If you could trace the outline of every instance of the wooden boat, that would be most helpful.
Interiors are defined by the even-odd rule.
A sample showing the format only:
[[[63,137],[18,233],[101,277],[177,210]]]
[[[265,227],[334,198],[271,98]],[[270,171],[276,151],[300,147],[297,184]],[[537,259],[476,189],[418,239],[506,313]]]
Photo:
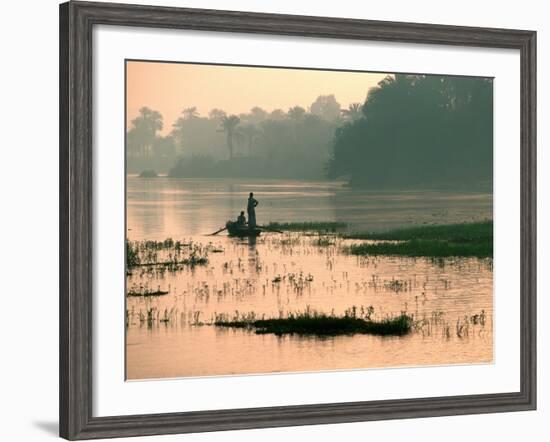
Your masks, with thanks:
[[[256,237],[261,234],[261,230],[258,226],[251,228],[247,225],[242,225],[232,221],[227,221],[226,228],[230,236],[243,237]]]

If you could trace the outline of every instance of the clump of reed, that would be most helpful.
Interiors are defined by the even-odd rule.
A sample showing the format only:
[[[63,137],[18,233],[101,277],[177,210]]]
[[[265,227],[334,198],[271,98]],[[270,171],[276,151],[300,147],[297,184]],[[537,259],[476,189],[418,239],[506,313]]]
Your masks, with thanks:
[[[128,288],[127,293],[127,297],[152,297],[165,295],[169,293],[169,290],[162,290],[160,285],[155,289],[150,288],[149,286],[145,286],[142,284],[134,284]]]
[[[271,281],[272,285],[277,285],[283,282],[288,283],[289,287],[298,295],[302,293],[306,289],[310,288],[311,283],[314,281],[314,276],[310,273],[306,274],[302,271],[296,273],[291,272],[281,276],[280,274],[276,275]]]
[[[424,316],[420,319],[413,321],[413,327],[414,331],[420,333],[424,336],[432,336],[437,329],[444,339],[450,339],[454,336],[460,339],[468,338],[475,330],[483,330],[487,321],[487,315],[484,309],[479,314],[467,315],[458,318],[454,323],[446,320],[445,315],[442,311],[433,311],[430,317]]]
[[[398,316],[384,318],[380,320],[372,319],[373,310],[371,306],[363,317],[358,310],[355,306],[345,311],[344,316],[338,316],[333,313],[328,314],[310,310],[293,313],[278,318],[258,319],[252,314],[235,317],[231,319],[218,315],[213,325],[219,327],[242,328],[253,330],[256,334],[295,335],[332,336],[342,335],[365,334],[384,336],[402,336],[411,332],[413,321],[412,316],[402,313]]]
[[[162,312],[159,308],[152,306],[147,306],[144,311],[140,308],[138,313],[133,306],[131,310],[126,309],[126,325],[127,327],[135,323],[136,318],[140,327],[145,326],[149,328],[162,324],[167,325],[175,325],[177,322],[178,311],[174,305],[171,309],[165,308]]]
[[[336,242],[334,236],[321,235],[313,241],[313,245],[320,247],[328,247],[336,245]]]
[[[208,264],[208,254],[210,250],[217,250],[211,243],[207,245],[197,244],[191,241],[186,243],[181,241],[175,241],[171,238],[168,238],[163,241],[143,240],[145,241],[134,241],[126,240],[126,255],[127,273],[130,273],[132,269],[139,267],[153,267],[157,269],[163,269],[162,272],[167,271],[173,272],[181,270],[186,267],[191,267]]]

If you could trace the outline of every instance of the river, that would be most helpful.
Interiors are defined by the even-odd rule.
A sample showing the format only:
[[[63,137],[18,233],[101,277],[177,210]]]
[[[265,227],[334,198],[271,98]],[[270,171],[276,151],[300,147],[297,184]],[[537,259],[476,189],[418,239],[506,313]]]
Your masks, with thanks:
[[[245,209],[248,193],[253,192],[258,201],[257,218],[259,225],[270,222],[335,221],[347,223],[350,231],[379,231],[406,226],[472,221],[492,218],[492,194],[441,191],[375,192],[349,189],[339,182],[260,180],[139,178],[127,176],[127,235],[130,240],[163,240],[169,237],[208,248],[208,265],[159,274],[135,270],[127,279],[127,288],[144,287],[170,292],[162,297],[127,297],[127,380],[201,376],[208,376],[451,364],[490,363],[493,359],[493,259],[466,258],[438,260],[391,257],[355,257],[341,251],[347,240],[335,239],[320,245],[317,237],[300,233],[264,233],[255,240],[230,238],[223,232],[216,236],[208,236]],[[404,311],[413,315],[420,325],[409,335],[398,337],[363,335],[328,337],[312,337],[261,335],[242,329],[221,329],[208,324],[219,315],[230,317],[253,314],[257,317],[276,317],[294,312],[314,311],[341,315],[353,308],[361,312],[369,307],[374,309],[373,318],[393,317]],[[148,311],[156,312],[156,321],[143,321]]]

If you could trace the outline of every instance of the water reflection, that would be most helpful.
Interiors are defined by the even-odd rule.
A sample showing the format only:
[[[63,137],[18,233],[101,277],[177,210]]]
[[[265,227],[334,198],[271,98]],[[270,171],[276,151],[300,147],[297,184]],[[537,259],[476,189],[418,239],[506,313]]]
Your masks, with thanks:
[[[492,321],[493,309],[493,288],[492,260],[462,259],[433,261],[422,259],[380,257],[360,258],[342,254],[340,239],[320,247],[316,238],[295,234],[266,233],[258,238],[240,240],[221,235],[207,236],[245,209],[247,193],[253,189],[260,203],[257,210],[258,222],[262,224],[272,221],[339,220],[352,223],[351,230],[379,230],[416,223],[465,221],[492,217],[491,195],[436,192],[361,192],[343,188],[339,183],[257,181],[141,179],[128,178],[128,214],[129,239],[163,240],[168,237],[209,248],[209,265],[175,272],[151,273],[142,268],[128,277],[128,285],[137,284],[169,291],[168,295],[150,298],[128,298],[127,369],[129,379],[293,371],[325,370],[413,365],[491,362],[493,357]],[[198,324],[211,322],[219,314],[233,315],[252,312],[259,317],[275,317],[289,312],[310,309],[330,313],[342,314],[353,305],[358,309],[373,306],[376,316],[382,318],[405,310],[426,324],[407,337],[390,338],[362,335],[336,337],[323,339],[286,336],[258,335],[245,330],[229,330]],[[484,325],[470,319],[484,312]],[[157,315],[151,323],[146,320],[149,313]]]

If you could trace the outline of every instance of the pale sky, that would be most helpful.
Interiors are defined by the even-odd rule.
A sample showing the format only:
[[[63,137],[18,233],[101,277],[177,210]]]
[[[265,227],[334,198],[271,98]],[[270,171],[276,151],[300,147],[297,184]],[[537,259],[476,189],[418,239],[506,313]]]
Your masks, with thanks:
[[[347,108],[349,104],[356,102],[363,103],[370,88],[374,86],[388,74],[377,73],[347,72],[230,66],[200,65],[194,64],[129,61],[127,65],[127,124],[137,116],[139,108],[146,106],[160,112],[164,118],[163,134],[170,132],[172,124],[180,115],[184,108],[196,106],[201,116],[207,116],[209,111],[214,108],[219,108],[230,114],[247,113],[253,106],[258,106],[269,112],[279,108],[286,112],[291,107],[297,105],[307,109],[319,95],[334,94],[342,108]]]

